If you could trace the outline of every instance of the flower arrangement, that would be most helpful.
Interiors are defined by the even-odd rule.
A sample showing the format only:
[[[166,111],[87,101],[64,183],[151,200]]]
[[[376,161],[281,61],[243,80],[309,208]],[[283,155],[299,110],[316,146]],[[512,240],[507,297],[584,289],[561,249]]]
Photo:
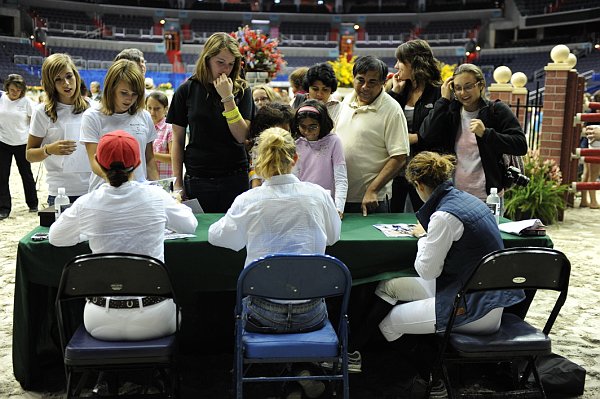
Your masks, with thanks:
[[[447,78],[452,77],[457,64],[446,64],[442,62],[441,65],[441,69],[440,67],[442,82],[446,80]]]
[[[167,83],[162,83],[158,85],[158,89],[163,91],[170,90],[173,88],[172,84],[169,82],[165,82]]]
[[[539,218],[544,224],[550,224],[557,221],[559,211],[563,211],[566,205],[565,196],[569,186],[562,184],[562,174],[559,167],[554,160],[542,160],[538,150],[532,150],[524,158],[524,174],[530,178],[528,186],[513,186],[505,192],[505,205],[506,215],[510,218],[516,220],[532,218]]]
[[[247,25],[229,34],[239,42],[239,49],[243,57],[244,69],[247,71],[264,71],[269,72],[269,77],[274,78],[277,74],[286,65],[281,52],[278,48],[278,41],[274,39],[269,38],[258,30],[253,30]]]
[[[352,87],[353,79],[352,68],[353,70],[354,63],[357,57],[355,56],[348,60],[347,54],[340,54],[337,60],[328,62],[332,67],[334,71],[339,87]]]

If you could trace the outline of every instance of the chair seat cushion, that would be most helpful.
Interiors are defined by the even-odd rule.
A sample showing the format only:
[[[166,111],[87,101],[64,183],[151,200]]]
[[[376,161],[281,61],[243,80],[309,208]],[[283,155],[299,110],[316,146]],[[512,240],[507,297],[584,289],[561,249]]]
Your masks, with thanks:
[[[175,335],[172,335],[157,339],[137,341],[105,341],[96,339],[89,334],[82,324],[75,332],[67,345],[65,349],[65,363],[69,365],[101,364],[106,362],[112,364],[141,363],[165,363],[169,361],[174,351],[175,341]]]
[[[304,333],[274,334],[268,334],[248,332],[244,331],[242,337],[246,358],[298,358],[321,357],[333,357],[338,356],[339,347],[337,334],[328,319],[323,328],[316,331]]]
[[[463,356],[474,356],[477,352],[477,356],[486,357],[486,354],[492,356],[497,356],[498,352],[504,352],[508,355],[512,352],[545,352],[550,353],[551,349],[551,339],[541,331],[523,320],[514,314],[503,313],[500,329],[496,333],[488,335],[473,335],[456,333],[452,333],[450,339],[451,346]]]

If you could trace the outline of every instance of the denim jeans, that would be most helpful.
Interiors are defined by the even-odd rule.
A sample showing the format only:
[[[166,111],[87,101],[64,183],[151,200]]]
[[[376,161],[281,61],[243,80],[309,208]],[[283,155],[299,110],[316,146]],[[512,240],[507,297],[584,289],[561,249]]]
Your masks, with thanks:
[[[240,171],[240,173],[221,177],[195,177],[186,175],[184,179],[184,184],[186,197],[190,199],[197,198],[205,213],[225,213],[238,195],[248,190],[249,186],[248,173],[244,171]]]
[[[285,304],[271,302],[266,299],[249,296],[243,299],[243,311],[246,331],[268,333],[283,333],[306,332],[314,331],[323,327],[327,318],[327,310],[325,302],[322,298],[305,303]]]

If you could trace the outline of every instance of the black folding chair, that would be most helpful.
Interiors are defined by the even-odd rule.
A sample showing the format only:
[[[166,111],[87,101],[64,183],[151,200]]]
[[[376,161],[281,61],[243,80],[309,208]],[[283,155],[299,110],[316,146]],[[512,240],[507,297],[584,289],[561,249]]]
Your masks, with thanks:
[[[349,398],[347,344],[348,321],[347,310],[352,281],[350,273],[345,265],[335,258],[327,255],[287,255],[282,254],[266,256],[255,261],[246,267],[239,276],[237,285],[236,314],[235,380],[236,398],[241,399],[243,395],[243,384],[247,382],[262,382],[314,380],[324,380],[341,381],[343,385],[343,398]],[[296,300],[338,296],[342,296],[339,322],[335,329],[328,319],[323,328],[317,331],[302,333],[278,334],[258,333],[245,331],[242,310],[242,300],[246,295],[283,300]],[[334,365],[332,372],[321,368],[321,375],[301,376],[247,376],[246,374],[251,365],[259,363],[283,363],[330,362]]]
[[[156,339],[137,341],[106,341],[94,339],[81,324],[73,332],[71,327],[74,323],[70,320],[69,303],[86,297],[119,296],[156,296],[170,298],[177,304],[168,271],[162,262],[152,257],[125,253],[98,253],[77,256],[65,265],[61,276],[56,303],[59,331],[67,380],[67,398],[78,397],[85,385],[90,374],[102,371],[145,370],[150,373],[157,371],[164,377],[165,387],[157,396],[170,398],[175,397],[179,380],[175,365],[176,335],[179,330],[179,306],[177,306],[176,322],[177,328],[176,334]],[[151,373],[148,380],[153,378]]]
[[[452,364],[456,366],[466,363],[511,363],[513,382],[512,391],[502,393],[508,397],[524,397],[530,392],[546,398],[535,363],[536,357],[551,353],[551,341],[549,333],[567,296],[571,264],[564,254],[556,250],[536,247],[519,247],[496,251],[484,257],[456,296],[447,327],[444,333],[438,366],[441,370],[450,398],[456,397],[448,371],[448,365]],[[556,301],[542,331],[515,315],[504,311],[500,328],[496,333],[488,335],[477,335],[452,332],[457,311],[462,305],[465,297],[468,293],[512,289],[527,289],[550,290],[559,292]],[[531,371],[535,380],[533,386],[527,384]],[[471,386],[468,394],[474,394]]]

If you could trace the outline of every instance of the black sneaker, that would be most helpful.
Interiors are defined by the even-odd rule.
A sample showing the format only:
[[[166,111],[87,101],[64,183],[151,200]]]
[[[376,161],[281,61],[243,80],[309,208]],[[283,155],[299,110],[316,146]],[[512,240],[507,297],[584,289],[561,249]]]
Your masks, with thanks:
[[[0,213],[0,220],[1,220],[5,219],[9,217],[9,212],[3,211],[1,212]]]
[[[34,208],[29,208],[29,212],[32,213],[36,213],[38,212],[38,208],[36,207]]]

